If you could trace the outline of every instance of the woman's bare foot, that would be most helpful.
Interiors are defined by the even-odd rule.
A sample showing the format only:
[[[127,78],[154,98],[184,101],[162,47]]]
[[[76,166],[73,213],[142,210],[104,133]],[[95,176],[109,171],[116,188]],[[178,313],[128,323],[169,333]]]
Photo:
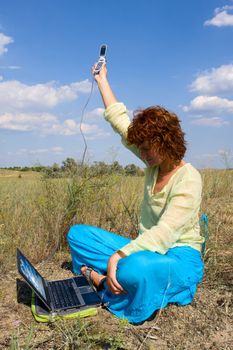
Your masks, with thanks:
[[[90,274],[90,277],[93,284],[97,289],[103,279],[106,279],[106,276],[101,274],[98,274],[96,271],[92,270]],[[84,276],[88,267],[87,266],[83,266],[82,268],[81,266],[81,272]]]

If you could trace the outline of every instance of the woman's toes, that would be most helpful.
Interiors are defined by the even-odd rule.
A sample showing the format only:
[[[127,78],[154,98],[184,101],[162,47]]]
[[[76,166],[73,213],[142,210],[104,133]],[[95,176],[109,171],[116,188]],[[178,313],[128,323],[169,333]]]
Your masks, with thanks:
[[[81,273],[84,274],[85,274],[86,270],[87,270],[87,266],[82,266],[81,269]]]
[[[91,270],[90,275],[90,277],[89,277],[94,285],[94,286],[98,287],[102,280],[106,278],[106,276],[100,274],[93,270]],[[82,266],[81,269],[80,268],[82,274],[85,275],[86,272],[88,268],[87,266]]]

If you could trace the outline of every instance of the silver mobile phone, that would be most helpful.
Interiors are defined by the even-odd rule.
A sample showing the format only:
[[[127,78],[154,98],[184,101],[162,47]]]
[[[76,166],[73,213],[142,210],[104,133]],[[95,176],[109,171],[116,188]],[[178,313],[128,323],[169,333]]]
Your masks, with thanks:
[[[105,44],[101,45],[99,54],[99,58],[95,69],[94,72],[95,75],[99,73],[104,63],[106,63],[107,46],[108,45]]]

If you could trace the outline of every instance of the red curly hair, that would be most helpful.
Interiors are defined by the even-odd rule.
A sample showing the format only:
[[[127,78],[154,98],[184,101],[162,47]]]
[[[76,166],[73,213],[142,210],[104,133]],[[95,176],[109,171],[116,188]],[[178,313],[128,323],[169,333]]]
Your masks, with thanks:
[[[182,160],[186,150],[186,142],[184,138],[184,133],[181,128],[180,121],[175,113],[171,112],[160,106],[152,106],[145,109],[135,110],[133,119],[128,129],[127,144],[139,146],[145,141],[148,141],[151,146],[156,148],[159,155],[177,164]]]

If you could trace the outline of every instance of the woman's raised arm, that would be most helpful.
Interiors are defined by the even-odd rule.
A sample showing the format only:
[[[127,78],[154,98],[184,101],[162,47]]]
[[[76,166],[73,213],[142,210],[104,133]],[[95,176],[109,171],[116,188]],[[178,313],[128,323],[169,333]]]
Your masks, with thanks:
[[[132,146],[127,145],[127,138],[128,128],[130,124],[130,120],[128,116],[126,108],[123,103],[118,102],[116,98],[113,93],[109,83],[107,79],[107,69],[105,63],[100,70],[99,74],[94,74],[94,72],[96,65],[92,68],[92,73],[97,84],[103,100],[106,109],[105,114],[105,118],[111,125],[115,132],[116,132],[120,135],[122,139],[122,143],[138,157],[141,159],[139,149],[134,145],[130,145]]]
[[[107,69],[105,63],[102,68],[99,73],[100,74],[94,74],[94,70],[96,65],[92,68],[92,73],[97,84],[102,97],[105,108],[117,102],[117,100],[113,93],[111,88],[107,79]]]

